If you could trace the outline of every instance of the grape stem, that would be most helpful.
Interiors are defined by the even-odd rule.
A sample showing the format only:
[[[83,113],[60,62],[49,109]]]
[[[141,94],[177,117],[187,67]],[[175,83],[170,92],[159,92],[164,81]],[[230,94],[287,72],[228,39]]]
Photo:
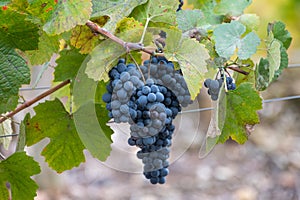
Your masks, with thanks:
[[[151,19],[152,18],[147,18],[143,32],[142,36],[139,43],[142,44],[143,43],[147,28],[148,28],[148,25]]]
[[[18,107],[13,111],[4,116],[3,115],[0,119],[0,124],[4,122],[6,119],[10,118],[24,109],[28,107],[42,99],[46,97],[63,87],[71,82],[70,80],[67,80],[50,89],[39,95],[33,99],[29,101],[24,102],[23,104]]]
[[[97,24],[89,20],[86,23],[87,26],[91,29],[93,33],[97,34],[99,33],[107,37],[113,41],[119,44],[125,48],[127,52],[129,52],[133,50],[138,50],[142,51],[151,55],[155,55],[155,51],[153,51],[145,49],[143,44],[142,43],[138,43],[126,42],[114,35],[104,28],[99,27]]]
[[[128,54],[135,64],[141,75],[144,83],[146,83],[146,81],[142,71],[140,68],[140,67],[136,61],[131,54],[132,53],[128,53]]]

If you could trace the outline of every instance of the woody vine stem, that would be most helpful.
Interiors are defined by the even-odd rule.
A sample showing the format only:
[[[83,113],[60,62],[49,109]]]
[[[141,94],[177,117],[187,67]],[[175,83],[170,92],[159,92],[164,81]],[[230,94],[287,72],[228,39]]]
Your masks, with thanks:
[[[145,49],[142,43],[136,43],[126,42],[111,33],[105,29],[100,27],[95,23],[89,20],[85,24],[90,28],[93,33],[97,34],[101,34],[107,37],[113,41],[119,44],[125,48],[127,53],[128,53],[133,50],[138,50],[142,51],[151,55],[155,55],[155,52],[150,50]],[[13,111],[12,111],[6,115],[0,117],[0,124],[4,122],[7,119],[12,117],[16,114],[35,103],[48,96],[63,87],[71,83],[71,80],[65,80],[65,81],[54,87],[48,90],[31,100],[27,101],[18,107]],[[1,160],[1,156],[0,154],[0,158]]]

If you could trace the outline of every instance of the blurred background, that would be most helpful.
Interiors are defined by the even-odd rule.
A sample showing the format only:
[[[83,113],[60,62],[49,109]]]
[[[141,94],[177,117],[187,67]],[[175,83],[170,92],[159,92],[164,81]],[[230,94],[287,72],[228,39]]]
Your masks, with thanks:
[[[176,133],[176,142],[175,147],[185,151],[182,155],[173,148],[175,153],[171,155],[174,162],[170,165],[170,172],[165,185],[151,185],[141,174],[124,172],[108,167],[109,163],[103,163],[93,158],[86,152],[86,162],[71,170],[58,174],[49,168],[43,157],[39,155],[41,150],[49,141],[45,140],[33,147],[28,148],[28,153],[32,155],[41,163],[42,173],[35,177],[40,187],[36,200],[105,200],[124,199],[137,200],[141,199],[146,200],[170,199],[175,200],[194,200],[198,199],[209,200],[300,200],[300,99],[265,103],[259,112],[261,123],[256,126],[245,145],[239,145],[232,141],[217,145],[211,153],[204,158],[199,159],[199,153],[210,119],[210,111],[185,114],[180,115],[176,121],[176,125],[180,127]],[[265,36],[268,22],[279,20],[285,22],[293,37],[292,45],[288,51],[291,67],[285,70],[279,80],[272,84],[262,95],[264,99],[269,99],[300,95],[300,40],[298,36],[300,32],[300,0],[253,0],[252,4],[245,13],[256,13],[261,19],[260,35]],[[119,145],[113,145],[114,150],[110,158],[126,166],[131,159],[118,154]],[[49,67],[37,86],[51,86],[53,68]],[[210,107],[210,100],[204,89],[198,99],[201,108]],[[116,144],[124,139],[117,134],[122,135],[123,131],[120,127],[112,125],[116,132],[112,137]],[[22,91],[22,95],[27,100],[43,92],[43,90],[36,91]],[[33,84],[41,69],[41,65],[33,68]],[[136,149],[132,147],[127,151],[133,155]],[[22,113],[32,112],[32,108],[28,108]],[[192,105],[187,109],[193,109]],[[21,113],[18,117],[23,118]]]

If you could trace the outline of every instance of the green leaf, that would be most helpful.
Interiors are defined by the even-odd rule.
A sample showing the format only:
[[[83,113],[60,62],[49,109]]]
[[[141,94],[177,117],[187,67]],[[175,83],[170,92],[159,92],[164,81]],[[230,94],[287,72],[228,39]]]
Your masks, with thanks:
[[[173,0],[166,0],[162,1],[158,0],[148,0],[148,2],[147,3],[137,7],[131,14],[133,17],[144,24],[148,21],[156,23],[161,23],[168,24],[174,26],[176,25],[176,10],[178,7],[178,2]]]
[[[202,10],[181,10],[176,14],[177,16],[177,21],[179,30],[180,29],[184,32],[190,30],[194,28],[201,27],[199,26],[205,25],[205,23],[203,19],[204,18],[204,14],[200,11]]]
[[[234,0],[236,1],[228,0],[221,0],[220,3],[217,4],[215,8],[215,12],[218,14],[223,15],[237,16],[242,14],[245,8],[249,6],[252,2],[252,0]]]
[[[4,11],[0,8],[0,36],[1,40],[10,46],[24,51],[27,50],[34,50],[38,48],[38,37],[39,39],[38,30],[38,26],[35,25],[30,22],[25,20],[26,16],[27,15],[20,14],[16,12],[9,9]]]
[[[185,39],[181,37],[181,32],[172,31],[168,31],[167,34],[165,53],[165,56],[170,60],[178,62],[182,71],[190,93],[192,100],[196,98],[200,91],[204,77],[205,73],[207,72],[205,59],[206,61],[209,57],[208,52],[203,45],[198,42],[194,40],[189,39]]]
[[[108,135],[111,131],[107,126],[105,121],[102,121],[101,117],[104,117],[104,113],[102,112],[104,108],[98,104],[94,104],[93,101],[89,101],[80,107],[74,114],[74,121],[80,138],[84,145],[94,157],[104,162],[110,154],[111,150],[111,141]]]
[[[73,30],[72,28],[72,33],[70,41],[72,45],[78,49],[80,49],[80,53],[85,54],[90,53],[99,43],[99,37],[92,33],[92,32],[89,27],[85,26],[76,26]]]
[[[25,148],[26,144],[26,138],[25,125],[23,120],[20,124],[20,129],[18,137],[18,140],[16,148],[16,152],[23,152]]]
[[[57,5],[57,1],[52,0],[54,1],[35,0],[31,0],[33,1],[29,1],[27,5],[20,6],[18,6],[18,11],[21,7],[25,7],[26,6],[26,11],[29,14],[27,18],[28,20],[33,22],[33,23],[41,25],[41,26],[45,24],[47,20],[51,15],[53,11],[53,10]]]
[[[42,32],[40,37],[39,40],[38,46],[38,50],[28,51],[26,51],[26,54],[30,61],[31,65],[39,65],[49,61],[54,53],[58,52],[59,48],[59,37],[57,36],[50,36],[44,32]]]
[[[256,83],[255,82],[256,79],[255,74],[255,66],[254,62],[250,59],[246,59],[248,60],[239,60],[237,61],[237,65],[238,65],[240,69],[248,73],[248,75],[246,75],[236,72],[234,72],[233,77],[237,86],[244,82]]]
[[[49,11],[49,15],[47,16],[45,25],[43,26],[43,30],[47,33],[52,35],[59,34],[63,32],[67,31],[73,28],[77,25],[84,25],[90,17],[92,10],[92,5],[91,0],[74,0],[64,1],[60,0],[55,6],[53,9],[53,11]]]
[[[54,81],[56,82],[60,81],[64,81],[68,79],[74,80],[76,76],[78,71],[86,57],[86,55],[83,55],[78,52],[78,50],[74,49],[70,49],[72,50],[64,50],[60,52],[60,56],[57,60],[56,63],[59,64],[55,67],[54,78],[55,76]]]
[[[107,83],[103,82],[105,81],[100,81],[97,86],[97,88],[95,96],[95,100],[96,106],[95,104],[96,109],[96,113],[98,120],[99,124],[107,138],[112,142],[111,135],[113,134],[113,130],[106,124],[110,119],[108,116],[108,111],[106,108],[106,104],[102,99],[102,95],[107,92],[106,87]]]
[[[15,51],[13,47],[9,46],[4,39],[0,37],[0,113],[4,113],[8,111],[12,110],[17,106],[18,100],[18,95],[19,89],[22,84],[29,84],[30,80],[30,71],[26,64],[25,60],[18,55]]]
[[[25,200],[32,200],[36,196],[36,192],[38,188],[38,186],[30,177],[36,174],[40,173],[40,168],[38,162],[34,161],[32,157],[27,156],[25,152],[16,152],[5,160],[0,163],[0,199],[8,199],[9,193],[6,187],[6,183],[8,182],[10,183],[12,199],[16,200],[20,199]]]
[[[124,18],[118,22],[117,27],[115,32],[116,34],[128,31],[134,29],[139,28],[143,28],[143,24],[140,22],[136,20],[132,17],[126,17]]]
[[[278,70],[280,66],[281,56],[281,50],[280,52],[281,47],[281,43],[276,39],[274,39],[273,35],[270,33],[268,37],[266,42],[267,46],[267,58],[269,62],[270,66],[269,71],[269,83],[271,83],[275,75],[275,71],[277,71]]]
[[[275,71],[274,77],[272,81],[274,81],[278,79],[278,78],[281,74],[283,70],[284,69],[288,67],[288,61],[289,63],[288,56],[286,49],[283,47],[281,47],[280,50],[280,64],[279,68]]]
[[[126,52],[125,48],[124,48],[118,44],[110,40],[107,40],[102,42],[95,48],[93,50],[90,54],[91,58],[87,64],[86,72],[89,78],[90,78],[96,81],[102,80],[107,81],[109,80],[108,73],[109,71],[120,57],[126,53]],[[136,43],[134,42],[139,42],[141,36],[144,30],[137,27],[136,29],[133,29],[123,33],[117,36],[125,41]],[[147,45],[149,40],[149,34],[146,34],[146,36],[144,40],[144,45]]]
[[[246,26],[246,33],[248,33],[254,30],[256,31],[258,29],[260,22],[260,21],[259,17],[255,14],[244,14],[240,16],[238,20],[240,22],[245,26]]]
[[[215,39],[216,45],[216,50],[219,55],[219,56],[228,58],[232,56],[236,50],[237,47],[238,49],[238,55],[240,59],[247,59],[251,57],[256,51],[257,46],[260,44],[260,40],[257,35],[253,32],[252,32],[248,34],[243,38],[240,37],[245,33],[246,29],[246,27],[242,24],[241,23],[236,21],[232,21],[231,23],[223,24],[220,25],[215,28],[213,34]]]
[[[256,33],[252,32],[251,32],[245,36],[240,42],[237,46],[239,50],[238,51],[238,56],[240,59],[244,59],[244,60],[249,58],[254,54],[255,54],[257,50],[257,46],[260,44],[260,40]]]
[[[268,59],[261,58],[259,63],[255,70],[256,74],[256,88],[258,91],[262,91],[264,90],[268,87],[269,83],[269,82],[270,64],[268,60]]]
[[[113,63],[115,63],[121,55],[125,54],[125,49],[120,46],[120,45],[109,40],[106,40],[98,45],[90,54],[91,58],[89,62],[87,64],[86,72],[89,78],[96,80],[94,81],[102,80],[107,81],[109,80],[108,73]]]
[[[118,22],[125,17],[126,17],[131,13],[133,9],[139,5],[143,4],[147,2],[147,0],[137,0],[133,1],[129,0],[103,0],[101,1],[93,0],[93,10],[92,17],[94,18],[102,16],[106,16],[105,15],[110,17],[110,19],[107,24],[103,27],[112,32],[115,30]]]
[[[275,39],[276,39],[282,42],[282,43],[286,50],[287,49],[288,49],[291,43],[292,39],[292,38],[288,30],[285,30],[285,25],[284,23],[280,21],[277,21],[273,23],[269,23],[268,31],[269,33],[272,32]]]
[[[45,138],[49,138],[50,142],[43,150],[41,155],[44,156],[46,161],[52,169],[56,170],[59,173],[72,168],[79,165],[80,163],[85,161],[83,151],[85,147],[83,145],[78,135],[73,119],[72,115],[65,111],[63,104],[57,99],[53,101],[47,101],[35,107],[36,115],[30,119],[26,118],[26,144],[29,146],[33,145]]]
[[[221,15],[216,14],[214,11],[216,5],[217,5],[216,1],[212,0],[194,0],[191,2],[195,7],[196,8],[200,9],[203,13],[205,17],[205,21],[210,24],[220,24],[223,20],[223,16]],[[191,0],[187,1],[190,3]]]
[[[102,100],[102,96],[106,91],[106,85],[103,81],[97,82],[89,78],[85,72],[87,60],[82,65],[77,74],[77,76],[74,82],[73,91],[73,100],[76,108],[80,108],[78,112],[75,113],[74,118],[75,122],[81,124],[81,117],[84,117],[85,114],[90,116],[97,117],[98,124],[93,118],[92,122],[96,124],[95,128],[99,127],[99,130],[93,138],[95,137],[96,141],[89,141],[89,138],[85,138],[84,135],[93,133],[86,130],[85,125],[80,129],[79,135],[84,134],[80,136],[83,142],[87,148],[95,157],[99,158],[104,159],[106,151],[102,152],[98,152],[95,145],[100,143],[109,144],[106,142],[111,141],[111,136],[113,132],[106,124],[110,119],[108,116],[108,112],[106,108],[106,104]],[[90,102],[95,102],[94,108]],[[108,141],[102,137],[105,136]],[[98,130],[92,130],[96,132]],[[91,117],[87,119],[92,119]],[[88,90],[85,88],[89,88]],[[85,118],[83,122],[85,122]],[[79,117],[79,119],[76,118]]]
[[[0,126],[0,136],[10,135],[14,133],[13,132],[11,124],[11,120],[9,119],[7,119],[7,120],[1,123]],[[8,148],[12,139],[12,137],[2,137],[4,138],[0,138],[0,144],[2,144],[5,149],[8,150]]]
[[[240,144],[242,144],[246,142],[248,138],[247,126],[251,126],[259,123],[259,118],[257,113],[257,109],[258,110],[262,109],[262,100],[257,91],[253,87],[252,83],[243,83],[235,89],[237,90],[229,91],[225,99],[226,101],[226,116],[223,129],[222,130],[222,134],[220,135],[219,142],[223,143],[231,137],[234,140]]]

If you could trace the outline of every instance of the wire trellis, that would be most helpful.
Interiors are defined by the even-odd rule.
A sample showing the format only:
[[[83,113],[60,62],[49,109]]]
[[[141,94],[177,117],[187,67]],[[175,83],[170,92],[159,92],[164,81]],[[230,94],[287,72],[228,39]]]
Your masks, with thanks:
[[[295,95],[293,96],[288,96],[284,97],[274,98],[263,100],[263,103],[271,103],[275,102],[291,100],[300,99],[300,95]],[[177,114],[183,114],[199,112],[203,112],[213,110],[213,107],[205,107],[207,108],[203,108],[188,110],[186,110],[179,113]],[[51,88],[52,87],[44,86],[40,86],[42,87],[26,88],[20,88],[20,91],[26,91],[43,90],[47,90]],[[288,68],[300,68],[300,64],[289,64]],[[11,134],[9,135],[4,135],[0,136],[0,138],[11,137],[18,136],[18,134]]]

